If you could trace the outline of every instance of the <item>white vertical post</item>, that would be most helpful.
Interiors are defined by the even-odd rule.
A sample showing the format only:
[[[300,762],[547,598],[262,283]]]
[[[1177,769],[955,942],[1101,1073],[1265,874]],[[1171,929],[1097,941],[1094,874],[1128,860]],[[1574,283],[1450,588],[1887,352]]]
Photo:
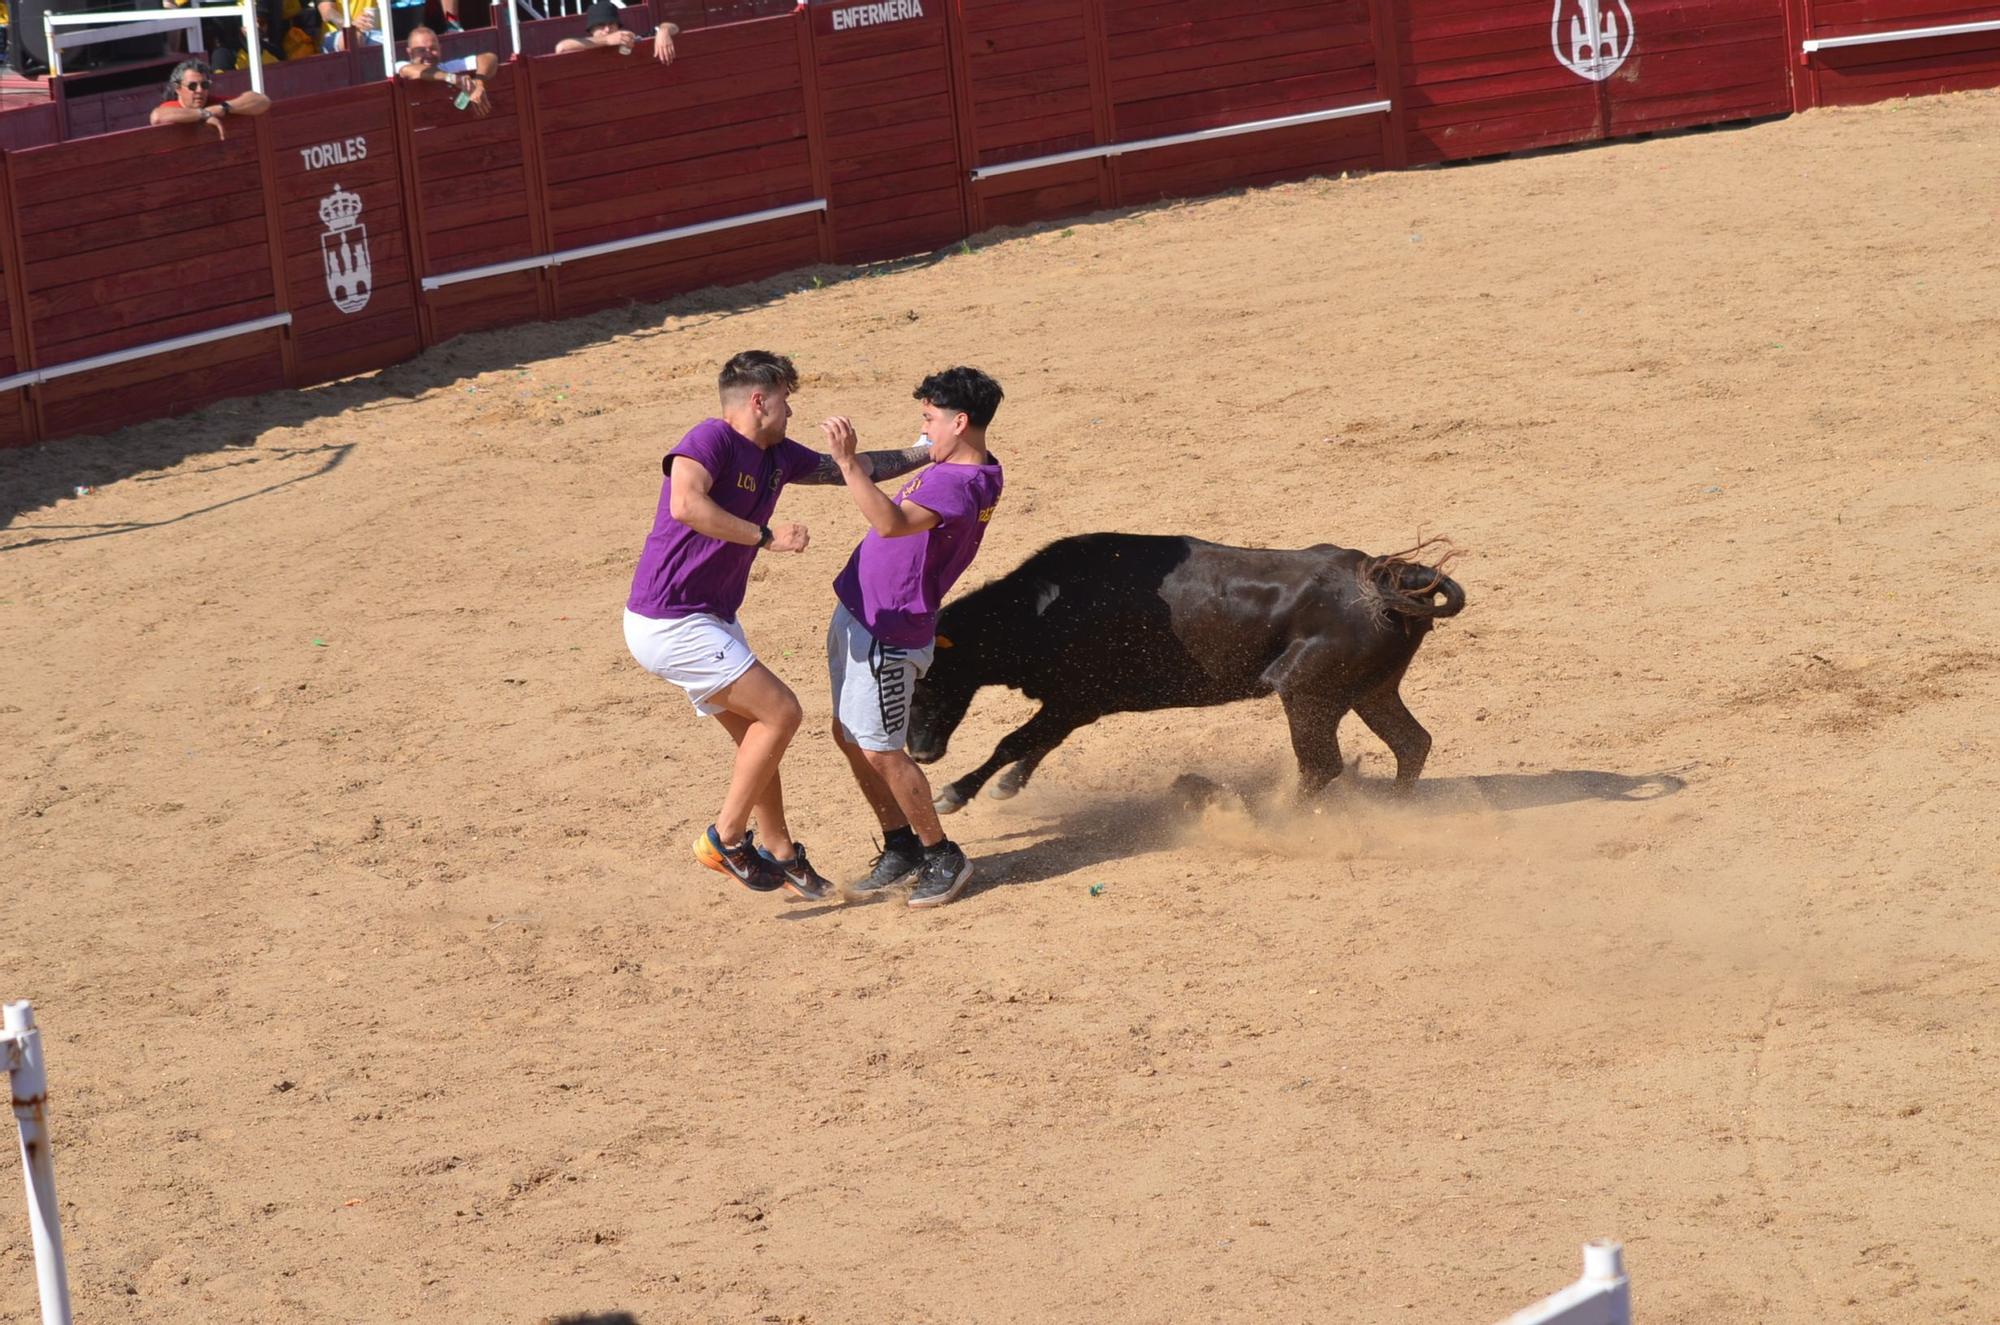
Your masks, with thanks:
[[[51,77],[61,77],[61,51],[55,44],[54,27],[49,20],[49,14],[46,10],[43,15],[44,48],[48,53],[49,73]]]
[[[1584,1273],[1580,1280],[1530,1307],[1513,1314],[1501,1325],[1632,1325],[1629,1288],[1622,1261],[1622,1245],[1608,1240],[1596,1240],[1583,1245]]]
[[[382,38],[384,57],[385,77],[392,79],[396,77],[397,68],[395,56],[396,39],[394,33],[390,7],[387,0],[376,0],[377,26]]]
[[[510,56],[520,54],[521,46],[519,12],[517,0],[506,0],[508,11],[511,49]]]
[[[255,0],[244,0],[241,9],[241,13],[248,60],[249,79],[252,90],[262,94],[263,88],[261,36],[255,11]]]
[[[10,1059],[13,1109],[18,1123],[23,1171],[28,1194],[31,1229],[43,1325],[71,1325],[72,1318],[62,1244],[46,1115],[47,1077],[40,1038],[29,1001],[22,1000],[4,1006],[5,1040],[12,1043]]]

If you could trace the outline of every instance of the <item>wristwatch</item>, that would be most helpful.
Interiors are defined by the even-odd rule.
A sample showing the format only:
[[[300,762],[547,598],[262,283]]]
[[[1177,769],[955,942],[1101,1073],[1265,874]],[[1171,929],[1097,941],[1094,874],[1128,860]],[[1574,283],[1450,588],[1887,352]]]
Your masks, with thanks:
[[[759,525],[760,537],[757,547],[761,549],[768,548],[773,541],[774,536],[772,531],[768,525]]]

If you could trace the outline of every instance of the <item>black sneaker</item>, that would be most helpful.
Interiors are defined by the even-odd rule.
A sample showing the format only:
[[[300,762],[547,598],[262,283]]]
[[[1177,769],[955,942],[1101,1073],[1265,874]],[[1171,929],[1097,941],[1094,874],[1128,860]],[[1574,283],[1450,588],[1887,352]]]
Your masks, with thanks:
[[[906,833],[907,841],[899,841],[894,833],[885,842],[872,863],[871,873],[863,879],[848,886],[848,893],[858,896],[869,896],[897,886],[915,876],[924,865],[924,851],[913,833]]]
[[[958,847],[948,839],[927,851],[918,878],[918,883],[909,896],[908,905],[914,908],[941,906],[957,898],[973,874],[972,864]]]
[[[714,826],[710,825],[695,842],[693,848],[696,859],[703,865],[733,878],[747,888],[757,892],[770,892],[785,886],[787,881],[784,871],[773,861],[754,847],[752,832],[746,830],[740,844],[726,848],[721,842]]]
[[[814,870],[808,859],[805,843],[794,840],[794,855],[788,860],[779,860],[765,852],[760,852],[783,872],[784,886],[797,896],[810,901],[823,901],[833,895],[834,885]]]

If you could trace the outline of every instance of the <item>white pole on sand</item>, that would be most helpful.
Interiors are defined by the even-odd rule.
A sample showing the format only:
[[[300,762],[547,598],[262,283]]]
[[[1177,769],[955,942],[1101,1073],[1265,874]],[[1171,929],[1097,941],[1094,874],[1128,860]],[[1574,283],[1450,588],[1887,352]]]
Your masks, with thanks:
[[[254,0],[244,0],[241,11],[251,89],[261,94],[263,90],[262,51]]]
[[[20,1134],[20,1150],[26,1187],[43,1325],[71,1325],[72,1320],[46,1118],[47,1078],[40,1037],[29,1001],[9,1003],[4,1008],[4,1034],[0,1034],[0,1058],[10,1070],[13,1107]]]
[[[1630,1289],[1623,1265],[1621,1243],[1598,1239],[1583,1245],[1584,1273],[1580,1280],[1534,1305],[1513,1314],[1501,1325],[1631,1325]]]

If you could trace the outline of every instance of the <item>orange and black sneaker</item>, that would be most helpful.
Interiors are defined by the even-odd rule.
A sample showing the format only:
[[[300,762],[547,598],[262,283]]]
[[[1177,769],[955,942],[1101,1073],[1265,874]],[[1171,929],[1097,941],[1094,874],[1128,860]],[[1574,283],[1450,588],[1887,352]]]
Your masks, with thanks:
[[[766,852],[760,852],[783,872],[784,886],[797,896],[810,901],[823,901],[833,895],[835,885],[815,871],[808,860],[805,843],[794,840],[794,854],[789,860],[780,860]]]
[[[727,847],[722,843],[714,826],[710,825],[693,845],[694,856],[702,865],[731,877],[748,889],[758,892],[774,891],[786,885],[786,875],[778,865],[754,846],[752,833],[747,829],[739,843]]]

